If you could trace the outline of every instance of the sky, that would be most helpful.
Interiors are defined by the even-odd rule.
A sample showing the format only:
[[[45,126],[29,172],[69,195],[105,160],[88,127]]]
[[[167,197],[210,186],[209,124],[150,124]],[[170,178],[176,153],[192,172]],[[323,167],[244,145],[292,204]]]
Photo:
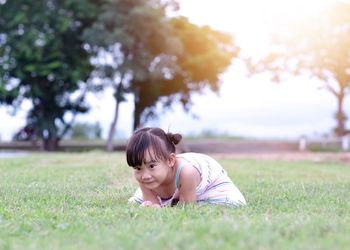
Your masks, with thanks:
[[[215,94],[207,90],[200,95],[193,95],[193,105],[190,113],[185,113],[180,105],[174,105],[172,109],[160,114],[159,119],[151,121],[147,125],[160,127],[166,130],[191,135],[196,135],[205,131],[209,131],[220,134],[267,139],[297,139],[303,136],[313,137],[328,134],[335,125],[334,115],[336,108],[335,97],[321,87],[323,83],[303,77],[294,77],[280,84],[272,83],[265,74],[247,77],[245,66],[241,62],[234,60],[228,70],[221,76],[222,84],[219,93]],[[210,25],[212,28],[233,34],[244,55],[263,55],[269,48],[268,32],[279,27],[275,25],[292,21],[303,16],[316,15],[319,10],[326,7],[330,0],[240,0],[182,0],[180,13],[188,17],[190,21],[199,25]],[[97,97],[89,94],[88,99],[92,109],[88,114],[78,116],[77,121],[84,122],[99,122],[103,129],[103,137],[106,138],[112,118],[115,103],[113,99],[111,90],[107,90],[104,94]],[[26,110],[29,106],[25,104],[16,116],[10,116],[2,106],[0,110],[0,135],[2,140],[9,140],[14,132],[25,124]],[[117,127],[117,136],[121,138],[127,137],[131,134],[132,118],[132,97],[128,96],[128,102],[122,104],[120,108],[120,115]],[[348,114],[349,102],[346,98],[345,110]]]

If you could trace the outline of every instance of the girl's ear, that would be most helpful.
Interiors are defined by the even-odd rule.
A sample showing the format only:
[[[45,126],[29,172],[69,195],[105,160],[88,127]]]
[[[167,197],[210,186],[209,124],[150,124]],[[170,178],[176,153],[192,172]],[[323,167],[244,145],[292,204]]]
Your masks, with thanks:
[[[169,166],[170,167],[174,167],[176,162],[176,155],[173,153],[171,153],[168,160]]]

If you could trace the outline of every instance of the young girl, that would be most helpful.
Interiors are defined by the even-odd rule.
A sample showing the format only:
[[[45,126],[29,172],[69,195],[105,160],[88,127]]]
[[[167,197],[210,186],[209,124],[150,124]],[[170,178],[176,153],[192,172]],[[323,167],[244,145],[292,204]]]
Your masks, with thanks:
[[[144,206],[162,207],[175,204],[179,201],[183,203],[199,202],[216,204],[229,205],[236,207],[246,204],[245,198],[227,175],[225,171],[218,162],[206,155],[197,153],[191,153],[175,154],[175,147],[183,137],[179,134],[165,133],[161,128],[143,128],[136,131],[129,140],[126,150],[127,164],[134,168],[134,175],[139,184],[139,188],[134,195],[128,200],[137,202]]]

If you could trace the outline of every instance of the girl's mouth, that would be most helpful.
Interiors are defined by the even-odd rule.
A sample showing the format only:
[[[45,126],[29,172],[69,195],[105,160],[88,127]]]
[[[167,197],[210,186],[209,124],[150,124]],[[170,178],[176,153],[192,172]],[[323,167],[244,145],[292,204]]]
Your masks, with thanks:
[[[154,182],[155,181],[143,181],[144,184],[150,184]]]

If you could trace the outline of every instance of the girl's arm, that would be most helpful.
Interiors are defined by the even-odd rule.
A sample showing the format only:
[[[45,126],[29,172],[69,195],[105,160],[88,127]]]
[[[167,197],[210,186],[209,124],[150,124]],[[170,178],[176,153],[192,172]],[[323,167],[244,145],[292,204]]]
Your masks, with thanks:
[[[197,169],[191,166],[184,166],[180,173],[179,180],[179,198],[180,202],[186,203],[195,202],[197,198],[196,193],[196,189],[198,185],[200,182],[200,175]]]
[[[142,192],[144,201],[141,205],[145,206],[160,205],[159,201],[154,193],[150,190],[144,187],[140,184],[140,188]],[[152,204],[148,203],[151,202]]]

